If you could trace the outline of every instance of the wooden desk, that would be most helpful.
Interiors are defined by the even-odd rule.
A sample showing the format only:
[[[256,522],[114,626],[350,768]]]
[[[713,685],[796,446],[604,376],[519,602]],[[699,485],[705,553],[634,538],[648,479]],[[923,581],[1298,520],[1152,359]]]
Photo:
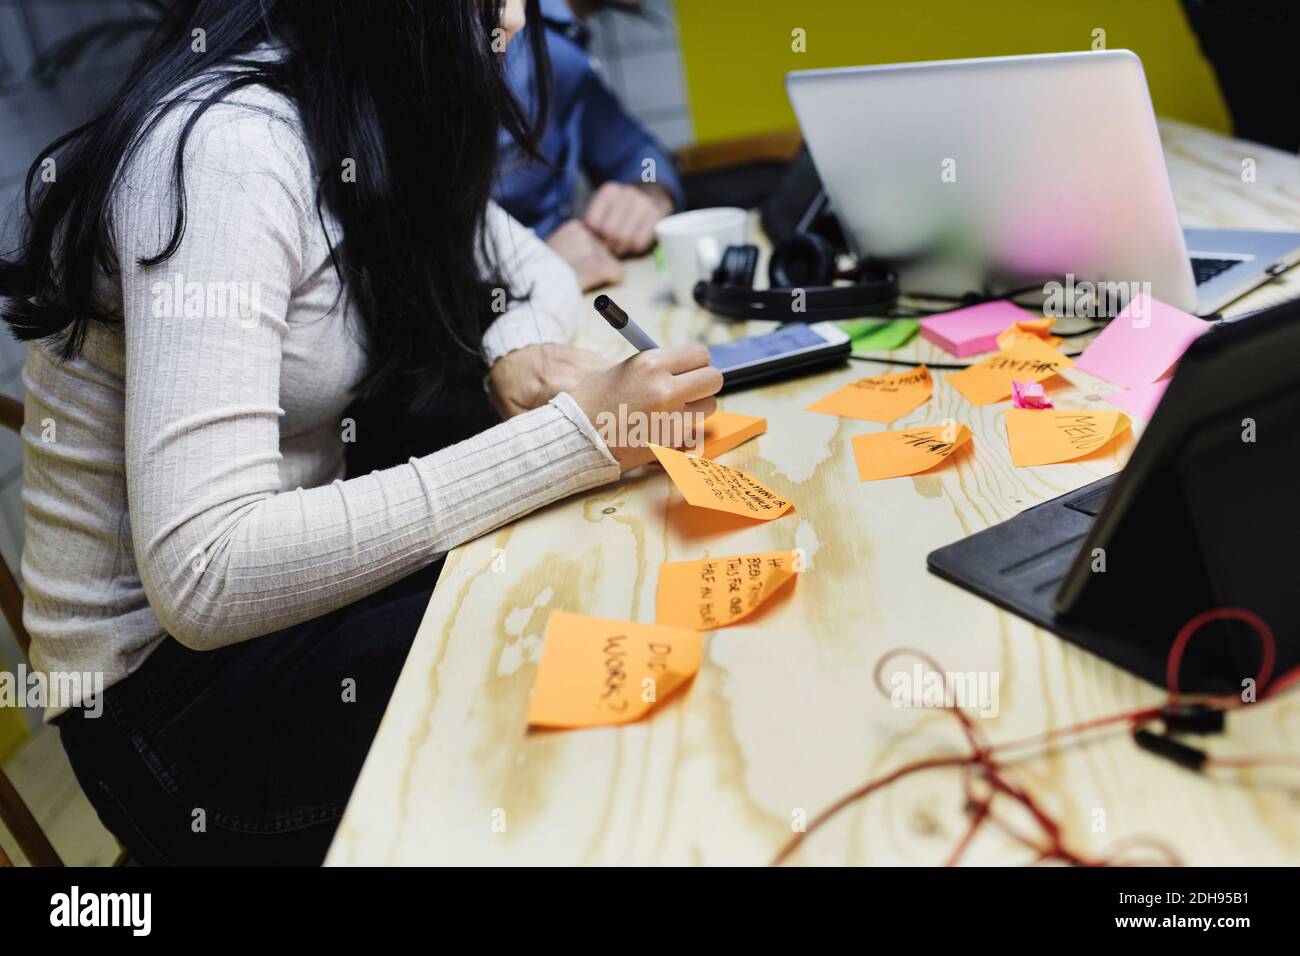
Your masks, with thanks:
[[[955,419],[973,427],[975,453],[929,475],[864,484],[856,477],[849,437],[884,427],[802,411],[811,401],[882,366],[855,363],[842,370],[725,398],[723,407],[767,417],[769,432],[722,457],[796,502],[797,513],[720,536],[692,536],[682,530],[680,498],[660,470],[555,505],[451,553],[327,861],[332,864],[764,864],[789,840],[795,811],[812,816],[848,790],[907,761],[959,748],[955,721],[941,711],[893,708],[872,686],[872,668],[885,650],[904,644],[926,650],[948,671],[996,671],[1001,677],[1001,713],[981,724],[993,740],[1006,740],[1162,699],[1159,690],[927,573],[926,553],[1120,468],[1133,446],[1131,437],[1101,460],[1030,469],[1011,467],[1000,405],[974,409],[947,387],[895,426]],[[625,620],[651,621],[660,562],[791,547],[803,547],[810,564],[789,601],[757,621],[706,635],[703,666],[692,686],[642,723],[618,729],[528,733],[525,715],[547,617],[553,608]],[[1300,861],[1300,774],[1225,774],[1208,781],[1140,752],[1122,732],[1085,747],[1061,749],[1022,764],[1017,775],[1061,820],[1073,848],[1092,853],[1138,833],[1163,838],[1191,864],[1293,864]],[[1174,123],[1161,125],[1183,222],[1201,227],[1300,228],[1300,169],[1296,157]],[[935,864],[946,858],[967,825],[956,771],[918,777],[855,806],[810,838],[793,862],[816,864]],[[664,281],[649,258],[634,262],[614,297],[663,342],[715,341],[746,332],[700,311],[668,306]],[[1211,740],[1215,752],[1300,752],[1300,694],[1230,719],[1230,735]],[[1023,863],[1026,850],[992,831],[978,838],[966,859],[983,863]],[[1106,407],[1097,397],[1111,386],[1071,371],[1072,386],[1053,393],[1058,404]],[[1244,312],[1300,295],[1296,271],[1233,306]],[[579,344],[618,355],[620,341],[593,319]],[[898,356],[943,361],[945,355],[918,338]],[[1257,160],[1255,183],[1241,181],[1242,158]]]

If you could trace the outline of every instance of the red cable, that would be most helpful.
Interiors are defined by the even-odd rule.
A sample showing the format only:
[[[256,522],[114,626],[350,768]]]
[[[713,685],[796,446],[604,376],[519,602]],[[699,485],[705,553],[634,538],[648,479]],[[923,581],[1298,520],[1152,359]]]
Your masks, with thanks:
[[[1255,680],[1256,686],[1262,698],[1275,665],[1276,652],[1275,639],[1271,629],[1264,620],[1252,611],[1240,608],[1226,607],[1208,610],[1193,617],[1178,633],[1172,645],[1167,659],[1166,680],[1171,705],[1177,704],[1179,695],[1179,674],[1183,655],[1192,636],[1208,623],[1219,620],[1238,620],[1249,624],[1260,638],[1263,648],[1260,670]]]
[[[771,862],[774,866],[783,864],[811,834],[848,806],[897,781],[918,772],[947,767],[960,767],[971,823],[944,865],[956,866],[984,824],[990,823],[1037,854],[1033,864],[1056,861],[1078,866],[1112,866],[1126,848],[1144,845],[1163,854],[1165,864],[1182,865],[1175,851],[1161,841],[1147,837],[1128,838],[1114,845],[1099,858],[1091,859],[1074,852],[1064,844],[1060,826],[1034,799],[1030,793],[1004,777],[1005,767],[993,754],[1043,744],[1123,722],[1131,730],[1160,717],[1164,707],[1148,707],[1093,719],[1018,740],[992,745],[987,744],[972,719],[955,703],[942,706],[957,718],[971,751],[965,755],[931,758],[912,762],[845,795],[812,820],[804,832],[796,834]],[[1216,620],[1239,620],[1253,626],[1262,644],[1261,667],[1256,679],[1260,702],[1300,680],[1300,666],[1270,682],[1277,657],[1274,633],[1258,615],[1240,608],[1219,608],[1196,615],[1179,632],[1171,646],[1166,669],[1170,705],[1178,703],[1179,671],[1189,640],[1202,626]],[[1037,823],[1046,846],[1010,827],[993,809],[993,802],[1000,793],[1018,802]],[[944,673],[935,660],[924,652],[906,647],[890,650],[879,659],[873,673],[874,684],[885,697],[890,696],[882,680],[885,665],[894,658],[908,654],[922,661],[935,673]],[[1206,766],[1239,767],[1296,762],[1295,758],[1281,757],[1208,758]],[[985,798],[975,794],[973,769],[977,767],[991,791]],[[1227,709],[1245,705],[1238,696],[1215,699],[1215,705]]]

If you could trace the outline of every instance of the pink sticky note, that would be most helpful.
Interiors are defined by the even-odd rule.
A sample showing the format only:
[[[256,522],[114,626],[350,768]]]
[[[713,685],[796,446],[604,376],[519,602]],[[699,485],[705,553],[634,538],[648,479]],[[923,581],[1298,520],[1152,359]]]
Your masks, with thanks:
[[[1144,295],[1139,295],[1104,328],[1097,338],[1076,360],[1076,367],[1124,388],[1135,388],[1156,382],[1176,363],[1192,342],[1211,328],[1208,322]]]
[[[1046,397],[1045,388],[1041,383],[1012,381],[1012,400],[1014,408],[1034,410],[1049,409],[1054,408],[1054,403]]]
[[[1162,399],[1171,379],[1162,379],[1150,384],[1144,385],[1101,396],[1103,399],[1137,417],[1150,421],[1155,410]]]
[[[981,352],[997,350],[997,336],[1013,323],[1035,317],[1030,313],[1005,300],[998,300],[935,315],[919,320],[921,335],[957,357]]]

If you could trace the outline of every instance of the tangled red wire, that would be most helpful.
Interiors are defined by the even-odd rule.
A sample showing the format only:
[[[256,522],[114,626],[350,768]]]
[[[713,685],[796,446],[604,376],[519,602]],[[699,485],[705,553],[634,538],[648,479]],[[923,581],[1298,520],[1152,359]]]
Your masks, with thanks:
[[[1218,608],[1196,615],[1180,630],[1169,651],[1166,674],[1169,704],[1121,712],[1004,743],[990,743],[968,714],[955,701],[942,706],[958,720],[969,748],[967,753],[929,758],[911,762],[848,793],[817,815],[802,832],[797,833],[772,861],[773,867],[785,863],[813,833],[849,806],[898,781],[918,773],[945,768],[960,768],[970,823],[944,865],[956,866],[984,825],[993,826],[1033,852],[1030,864],[1058,862],[1079,866],[1119,866],[1121,854],[1140,846],[1157,852],[1157,858],[1127,860],[1125,865],[1182,865],[1174,849],[1156,838],[1138,837],[1116,843],[1100,857],[1089,857],[1066,846],[1059,824],[1026,789],[1008,777],[1008,765],[1002,757],[1009,752],[1037,748],[1103,728],[1124,724],[1131,732],[1159,720],[1168,709],[1191,700],[1222,712],[1247,705],[1243,695],[1203,695],[1179,698],[1181,664],[1190,638],[1206,624],[1220,620],[1239,620],[1253,627],[1262,644],[1261,667],[1253,682],[1260,702],[1300,680],[1300,666],[1270,682],[1276,661],[1276,640],[1267,623],[1251,611],[1237,608]],[[999,796],[1008,798],[1028,812],[1040,831],[1037,839],[1014,828],[993,806]],[[900,656],[913,656],[937,673],[944,672],[928,654],[911,648],[894,648],[879,659],[874,672],[875,686],[888,698],[882,675],[887,664]],[[1242,767],[1275,764],[1300,764],[1294,757],[1257,756],[1238,758],[1205,758],[1203,766]]]

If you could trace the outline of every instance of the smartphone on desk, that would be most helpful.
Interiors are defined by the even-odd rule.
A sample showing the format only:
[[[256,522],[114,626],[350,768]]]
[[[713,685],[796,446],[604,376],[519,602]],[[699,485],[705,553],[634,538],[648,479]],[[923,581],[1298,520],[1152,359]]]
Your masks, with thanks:
[[[710,346],[711,364],[723,373],[724,381],[723,390],[783,379],[815,371],[844,362],[851,353],[850,337],[833,322],[811,323],[788,323],[770,333]]]

